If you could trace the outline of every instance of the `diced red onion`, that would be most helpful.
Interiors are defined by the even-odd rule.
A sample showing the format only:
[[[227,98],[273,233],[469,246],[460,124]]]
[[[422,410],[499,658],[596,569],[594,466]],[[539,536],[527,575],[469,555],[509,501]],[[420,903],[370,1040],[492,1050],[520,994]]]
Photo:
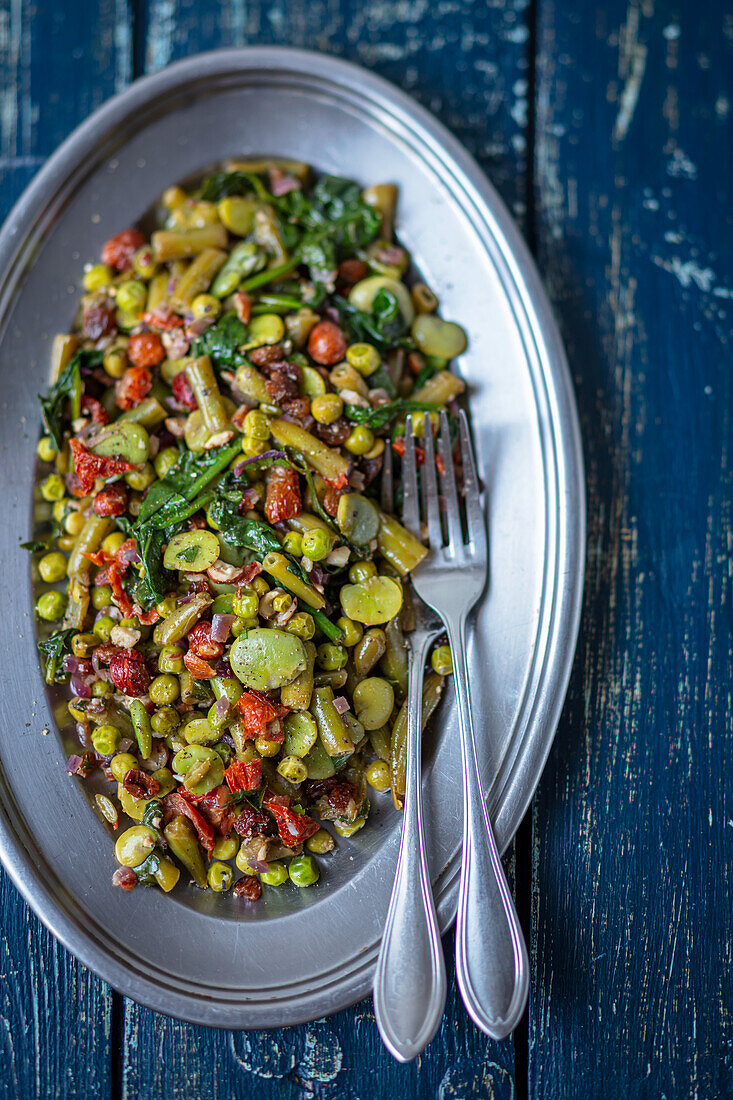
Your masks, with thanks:
[[[82,762],[82,755],[74,754],[67,758],[66,763],[66,769],[69,774],[81,774],[80,766]]]
[[[232,614],[217,613],[212,616],[211,625],[211,640],[218,642],[225,642],[229,635],[232,625],[235,620],[236,616]]]
[[[222,695],[215,703],[214,708],[215,716],[219,722],[223,721],[231,707],[231,703],[226,695]]]
[[[222,735],[221,740],[226,743],[232,747],[236,747],[234,740],[230,733],[227,732]]]
[[[228,659],[225,657],[220,657],[215,668],[216,675],[221,678],[227,679],[231,679],[235,678]]]
[[[269,873],[270,869],[269,864],[250,856],[247,861],[248,866],[258,874]]]
[[[347,699],[341,695],[333,699],[333,704],[336,711],[341,715],[350,710],[350,705]]]
[[[139,563],[140,561],[136,546],[126,546],[118,552],[118,561],[121,563]]]
[[[70,678],[70,686],[74,695],[81,699],[91,699],[91,690],[85,679],[74,672]]]
[[[70,673],[74,673],[78,670],[79,658],[71,654],[66,654],[63,659],[63,670]]]
[[[191,592],[186,595],[180,598],[178,601],[179,606],[186,605],[194,599],[198,593],[195,592]]]
[[[132,747],[134,743],[132,739],[128,737],[121,739],[119,743],[118,750],[120,752],[127,752]]]

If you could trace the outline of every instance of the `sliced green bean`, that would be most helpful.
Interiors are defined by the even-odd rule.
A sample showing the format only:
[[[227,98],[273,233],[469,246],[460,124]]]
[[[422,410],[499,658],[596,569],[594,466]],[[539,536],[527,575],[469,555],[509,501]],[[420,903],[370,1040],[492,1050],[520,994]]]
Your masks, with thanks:
[[[68,578],[84,580],[88,577],[91,567],[91,562],[83,555],[87,553],[92,554],[98,550],[103,540],[112,529],[113,521],[107,518],[100,518],[95,515],[88,519],[77,538],[68,560],[67,567]]]
[[[354,745],[346,730],[343,720],[334,705],[334,694],[332,688],[324,686],[314,689],[311,711],[317,722],[320,739],[327,753],[332,757],[353,753]]]
[[[145,705],[138,699],[133,699],[130,704],[129,711],[142,759],[148,759],[152,752],[152,730],[149,716]]]
[[[231,426],[209,355],[205,355],[191,360],[186,369],[187,376],[196,397],[199,408],[206,426],[210,433],[220,432]]]
[[[390,762],[392,778],[392,800],[397,809],[402,809],[405,787],[407,742],[407,701],[404,702],[399,712],[392,728]],[[423,729],[439,703],[445,678],[431,671],[424,679],[422,696],[422,725]]]

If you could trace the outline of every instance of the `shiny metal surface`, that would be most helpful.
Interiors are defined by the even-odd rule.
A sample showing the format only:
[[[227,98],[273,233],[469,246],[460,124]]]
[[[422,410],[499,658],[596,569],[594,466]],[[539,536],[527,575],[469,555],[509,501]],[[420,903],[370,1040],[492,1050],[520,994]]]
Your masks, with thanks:
[[[464,1004],[477,1026],[497,1040],[511,1033],[521,1017],[528,994],[529,968],[524,937],[505,876],[483,797],[474,726],[474,705],[471,696],[466,644],[468,616],[483,593],[487,579],[487,542],[484,510],[465,413],[458,413],[463,485],[462,504],[457,491],[451,438],[447,415],[441,412],[437,452],[431,431],[424,432],[425,461],[422,473],[422,519],[428,533],[429,555],[411,577],[417,594],[438,613],[445,624],[453,658],[455,690],[459,716],[463,773],[463,836],[458,906],[456,921],[456,977]],[[405,466],[415,468],[415,441],[410,430],[405,446]],[[438,478],[434,455],[442,462]]]
[[[465,324],[472,342],[460,365],[471,390],[472,428],[488,502],[491,580],[479,606],[469,658],[473,704],[483,720],[477,736],[482,778],[500,849],[507,845],[529,802],[549,751],[567,684],[577,633],[584,560],[583,472],[576,413],[562,345],[532,261],[500,200],[470,157],[434,119],[389,84],[341,61],[299,51],[261,48],[200,55],[138,82],[95,113],[50,159],[15,206],[0,235],[0,369],[3,385],[0,475],[5,513],[1,586],[3,691],[0,704],[0,854],[17,887],[56,936],[111,984],[155,1009],[216,1027],[266,1027],[314,1019],[361,999],[370,989],[396,861],[401,822],[388,797],[376,798],[370,826],[340,845],[316,888],[271,892],[266,904],[241,910],[234,899],[181,887],[172,898],[144,889],[123,898],[112,886],[112,840],[90,805],[94,788],[69,778],[37,661],[28,558],[17,543],[30,535],[39,390],[45,387],[53,333],[69,329],[83,266],[110,234],[137,220],[169,183],[194,175],[223,158],[250,153],[290,155],[368,181],[387,178],[401,186],[399,234],[441,299],[442,313]],[[423,789],[431,874],[441,930],[455,913],[459,872],[461,772],[457,716],[449,693],[427,736]]]
[[[414,595],[414,629],[406,638],[409,651],[405,792],[398,860],[373,986],[373,998],[376,1022],[387,1049],[401,1062],[411,1061],[428,1045],[440,1023],[446,999],[446,971],[427,863],[422,803],[422,698],[425,661],[431,644],[443,629],[442,621],[429,606]],[[407,445],[402,466],[402,523],[419,538],[420,526],[417,506],[417,483],[414,443],[408,418]],[[387,448],[382,473],[383,507],[392,512],[392,452]]]

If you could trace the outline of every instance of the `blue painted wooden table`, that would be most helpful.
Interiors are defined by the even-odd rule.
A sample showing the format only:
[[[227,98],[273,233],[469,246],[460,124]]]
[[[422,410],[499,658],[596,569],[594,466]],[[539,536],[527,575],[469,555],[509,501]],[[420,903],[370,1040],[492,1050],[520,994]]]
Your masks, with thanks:
[[[733,991],[731,977],[731,893],[733,750],[731,569],[733,235],[731,231],[733,16],[723,0],[597,0],[596,4],[531,0],[149,0],[3,0],[0,4],[0,199],[4,213],[55,146],[96,106],[135,77],[188,54],[217,46],[274,43],[317,48],[355,59],[410,91],[462,139],[498,187],[533,247],[563,328],[578,394],[587,460],[589,533],[584,617],[573,679],[553,755],[511,857],[519,906],[531,948],[532,988],[526,1019],[511,1041],[493,1044],[468,1023],[452,984],[444,1025],[421,1060],[398,1067],[380,1047],[369,1003],[306,1027],[271,1033],[214,1032],[165,1019],[115,994],[53,942],[4,877],[0,882],[0,1097],[18,1097],[351,1098],[362,1100],[398,1095],[449,1098],[733,1097]]]

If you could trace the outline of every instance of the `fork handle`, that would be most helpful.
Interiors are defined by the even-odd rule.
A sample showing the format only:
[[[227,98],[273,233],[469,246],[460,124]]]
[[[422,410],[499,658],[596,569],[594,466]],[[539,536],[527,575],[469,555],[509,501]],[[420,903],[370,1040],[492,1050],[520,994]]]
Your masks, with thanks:
[[[462,862],[456,926],[456,974],[458,986],[467,1011],[478,1027],[494,1039],[503,1039],[512,1031],[522,1016],[527,998],[529,969],[523,934],[506,880],[482,793],[471,713],[466,646],[465,616],[449,625],[449,639],[453,656],[455,685],[460,721],[463,769],[464,813]]]
[[[435,1033],[442,1017],[446,995],[445,963],[437,922],[425,853],[422,813],[421,764],[423,671],[427,648],[438,632],[425,633],[419,640],[415,638],[416,631],[411,640],[412,652],[409,667],[407,711],[407,752],[405,794],[401,837],[395,880],[385,925],[373,988],[375,1016],[384,1043],[395,1058],[402,1062],[411,1061],[425,1048]]]

